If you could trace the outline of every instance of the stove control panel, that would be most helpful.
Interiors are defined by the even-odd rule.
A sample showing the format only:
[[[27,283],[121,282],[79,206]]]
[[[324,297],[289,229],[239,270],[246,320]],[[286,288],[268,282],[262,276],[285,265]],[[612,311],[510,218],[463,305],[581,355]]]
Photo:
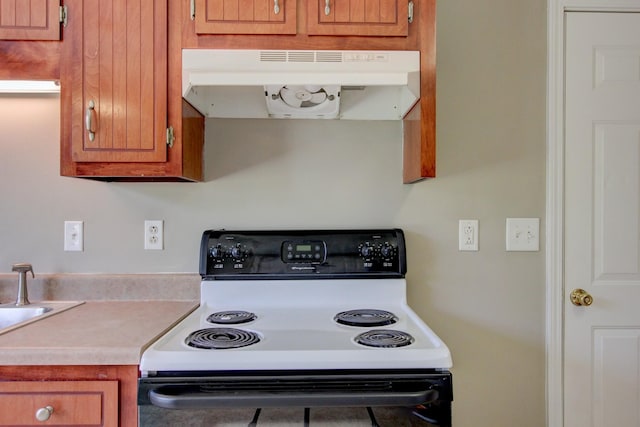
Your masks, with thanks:
[[[200,273],[203,279],[213,280],[246,279],[280,279],[311,278],[325,279],[336,278],[404,277],[406,270],[406,257],[404,235],[401,229],[363,229],[359,230],[267,231],[243,231],[209,230],[203,233],[201,244],[200,265]]]

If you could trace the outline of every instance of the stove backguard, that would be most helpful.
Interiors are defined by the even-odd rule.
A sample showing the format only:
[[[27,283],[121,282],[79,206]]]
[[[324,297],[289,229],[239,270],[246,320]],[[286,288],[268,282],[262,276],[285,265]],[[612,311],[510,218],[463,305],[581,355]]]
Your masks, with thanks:
[[[288,279],[372,278],[403,278],[407,270],[404,234],[400,229],[367,230],[261,231],[242,231],[208,230],[203,233],[200,254],[200,273],[204,280]]]

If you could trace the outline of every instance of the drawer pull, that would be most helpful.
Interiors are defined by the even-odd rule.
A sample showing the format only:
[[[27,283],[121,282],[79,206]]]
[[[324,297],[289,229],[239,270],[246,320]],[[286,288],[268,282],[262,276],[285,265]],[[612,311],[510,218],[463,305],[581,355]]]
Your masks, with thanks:
[[[47,407],[40,408],[36,411],[35,416],[38,421],[42,421],[43,422],[49,420],[54,411],[53,407],[51,406],[45,406]]]

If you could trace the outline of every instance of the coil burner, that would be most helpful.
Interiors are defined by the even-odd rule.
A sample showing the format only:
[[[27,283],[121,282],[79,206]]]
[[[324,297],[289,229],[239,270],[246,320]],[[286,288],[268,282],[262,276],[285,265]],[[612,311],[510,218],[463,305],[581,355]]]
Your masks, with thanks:
[[[260,338],[257,333],[240,329],[232,328],[208,328],[195,331],[188,336],[185,341],[188,346],[203,349],[231,349],[245,347],[259,342]]]
[[[220,324],[241,324],[250,322],[256,319],[257,317],[255,313],[244,311],[222,311],[213,313],[206,318],[209,323]]]
[[[355,339],[356,343],[369,347],[384,348],[395,348],[407,346],[414,342],[414,338],[409,334],[405,332],[394,330],[388,330],[380,329],[378,330],[372,330],[359,334]]]
[[[334,316],[334,320],[338,323],[351,326],[366,327],[377,327],[390,325],[395,323],[399,320],[393,313],[384,310],[370,309],[358,309],[354,310],[344,311],[339,313]]]

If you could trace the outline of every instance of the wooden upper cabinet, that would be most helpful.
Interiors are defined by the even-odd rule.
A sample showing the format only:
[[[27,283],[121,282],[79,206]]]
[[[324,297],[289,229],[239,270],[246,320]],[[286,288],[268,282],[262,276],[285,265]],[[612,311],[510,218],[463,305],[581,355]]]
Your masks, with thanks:
[[[195,0],[195,21],[196,33],[201,34],[266,34],[283,35],[296,33],[296,0]]]
[[[60,40],[60,0],[0,0],[0,40]]]
[[[408,22],[409,0],[309,0],[308,7],[308,35],[315,35],[385,36],[408,36]]]
[[[65,35],[62,81],[62,113],[70,115],[70,121],[63,117],[63,125],[71,128],[62,130],[63,138],[70,137],[72,150],[71,159],[75,162],[164,162],[167,158],[167,0],[91,0],[69,1],[69,23]]]

